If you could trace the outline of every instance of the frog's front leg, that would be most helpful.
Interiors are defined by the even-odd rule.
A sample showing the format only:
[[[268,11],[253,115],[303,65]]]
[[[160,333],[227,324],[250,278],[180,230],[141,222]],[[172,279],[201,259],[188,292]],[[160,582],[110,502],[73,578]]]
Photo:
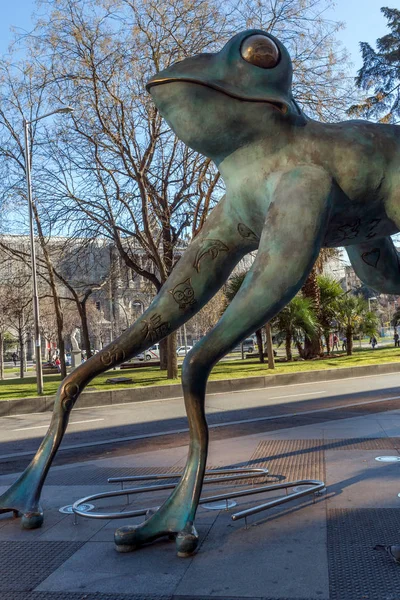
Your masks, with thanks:
[[[56,396],[54,409],[49,429],[32,461],[14,484],[0,496],[0,513],[11,511],[22,514],[22,524],[24,528],[37,528],[43,523],[43,513],[40,503],[41,491],[49,468],[60,444],[67,426],[71,410],[85,386],[96,376],[147,349],[191,318],[220,288],[242,256],[256,247],[255,241],[241,236],[238,227],[238,219],[233,207],[228,207],[224,198],[212,212],[202,230],[184,253],[164,286],[143,315],[117,339],[68,375],[61,384]]]
[[[361,244],[345,247],[352,265],[359,279],[366,285],[380,293],[389,294],[400,294],[400,266],[398,253],[391,238],[388,237]]]
[[[311,269],[318,254],[326,225],[330,201],[331,180],[323,170],[305,167],[282,174],[276,174],[268,184],[271,201],[261,239],[257,256],[238,293],[218,323],[208,335],[195,345],[184,361],[182,376],[185,403],[190,427],[190,442],[188,458],[182,479],[169,498],[154,515],[138,527],[131,526],[120,528],[114,536],[118,551],[129,551],[168,533],[175,533],[179,556],[188,556],[195,551],[198,542],[194,521],[202,486],[206,462],[208,441],[208,430],[204,411],[206,386],[209,373],[216,362],[248,335],[271,319],[298,291]]]

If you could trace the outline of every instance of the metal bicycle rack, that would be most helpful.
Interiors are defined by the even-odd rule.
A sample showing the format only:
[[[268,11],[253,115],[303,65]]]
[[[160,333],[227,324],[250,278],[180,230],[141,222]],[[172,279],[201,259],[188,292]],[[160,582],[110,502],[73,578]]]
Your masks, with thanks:
[[[269,484],[265,483],[260,486],[200,498],[199,504],[211,503],[278,490],[286,489],[286,496],[285,496],[233,514],[231,518],[235,521],[244,518],[247,527],[247,517],[304,496],[313,494],[319,496],[325,489],[324,481],[308,479],[288,482]],[[121,496],[127,496],[127,501],[129,505],[129,496],[141,493],[159,491],[176,488],[176,483],[144,486],[133,488],[124,488],[124,482],[135,482],[152,480],[173,479],[181,478],[182,473],[143,475],[115,478],[109,478],[107,483],[121,483],[121,490],[100,493],[91,495],[76,501],[72,506],[74,514],[74,523],[77,524],[76,516],[98,519],[116,519],[151,515],[160,507],[145,508],[122,512],[106,513],[84,512],[79,510],[79,506],[100,499]],[[205,475],[204,484],[219,483],[243,479],[254,479],[268,476],[268,468],[238,468],[236,469],[219,469],[206,471]],[[287,494],[287,489],[307,485],[306,489]],[[228,508],[228,501],[225,506]]]

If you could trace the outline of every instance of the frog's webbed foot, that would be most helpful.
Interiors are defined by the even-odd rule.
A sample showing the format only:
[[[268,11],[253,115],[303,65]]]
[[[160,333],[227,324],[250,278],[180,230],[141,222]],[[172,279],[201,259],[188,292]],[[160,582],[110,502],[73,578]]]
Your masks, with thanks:
[[[25,529],[33,529],[41,527],[44,518],[43,515],[43,510],[39,502],[28,495],[25,495],[24,490],[26,489],[24,483],[21,479],[16,482],[5,492],[0,497],[0,513],[13,512],[14,517],[21,517],[21,526]]]
[[[199,443],[202,448],[199,452],[195,444],[191,444],[188,460],[184,475],[171,495],[160,508],[141,524],[136,526],[127,526],[117,529],[114,538],[117,551],[122,552],[130,552],[161,537],[168,537],[175,540],[178,556],[185,557],[192,555],[197,549],[199,537],[194,525],[194,519],[200,494],[205,466],[207,450],[207,429],[205,420],[199,414],[198,425],[201,432]]]
[[[199,538],[198,534],[193,524],[188,522],[185,527],[179,530],[175,527],[167,529],[161,518],[157,518],[157,513],[142,524],[137,526],[127,526],[119,528],[115,533],[115,543],[117,552],[128,552],[133,551],[145,544],[154,541],[155,539],[167,536],[170,540],[174,539],[176,544],[177,554],[180,557],[188,557],[192,555],[196,552],[198,546]]]

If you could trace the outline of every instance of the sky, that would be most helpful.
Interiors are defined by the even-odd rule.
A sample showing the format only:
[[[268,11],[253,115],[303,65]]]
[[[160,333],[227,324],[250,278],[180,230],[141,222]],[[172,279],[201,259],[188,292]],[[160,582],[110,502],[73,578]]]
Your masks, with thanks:
[[[365,41],[374,46],[376,39],[387,32],[386,21],[380,11],[380,6],[398,7],[400,0],[336,0],[336,7],[325,14],[333,20],[340,21],[345,24],[345,29],[339,32],[337,37],[348,50],[352,60],[354,75],[362,64],[359,48],[359,41]],[[0,0],[1,15],[0,28],[0,55],[5,52],[12,37],[10,30],[11,26],[17,27],[28,32],[32,25],[31,16],[35,9],[35,0]]]

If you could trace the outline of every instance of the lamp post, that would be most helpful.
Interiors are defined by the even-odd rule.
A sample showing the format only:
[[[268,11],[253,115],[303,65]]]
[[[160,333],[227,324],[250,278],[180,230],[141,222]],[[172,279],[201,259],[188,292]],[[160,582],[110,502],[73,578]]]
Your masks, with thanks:
[[[42,367],[41,346],[39,316],[39,304],[37,284],[36,257],[34,239],[34,221],[31,176],[30,160],[29,137],[30,125],[42,119],[57,113],[71,113],[74,109],[68,106],[66,107],[61,107],[51,112],[47,113],[29,121],[23,117],[24,138],[25,144],[25,168],[27,189],[29,210],[30,236],[31,263],[32,275],[33,302],[34,324],[34,340],[35,348],[36,370],[37,388],[38,394],[43,394],[43,378]]]

